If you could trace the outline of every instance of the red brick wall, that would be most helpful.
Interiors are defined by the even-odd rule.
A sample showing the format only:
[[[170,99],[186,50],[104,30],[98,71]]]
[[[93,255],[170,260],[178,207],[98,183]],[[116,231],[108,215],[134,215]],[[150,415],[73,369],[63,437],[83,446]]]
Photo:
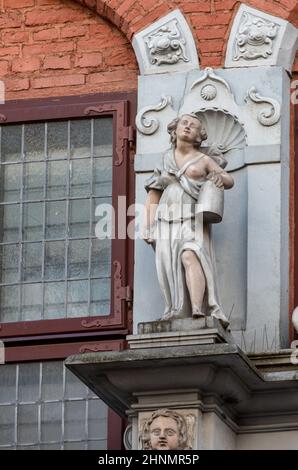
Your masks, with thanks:
[[[7,93],[5,98],[13,99],[85,93],[132,90],[136,89],[138,69],[130,42],[134,33],[140,30],[163,15],[178,7],[185,15],[194,33],[202,67],[210,66],[218,67],[223,65],[226,45],[233,19],[240,4],[238,0],[0,0],[0,77],[5,81]],[[248,0],[244,3],[290,20],[298,26],[298,0]],[[293,69],[298,71],[298,61]]]
[[[0,0],[1,9],[0,22],[0,78],[5,81],[6,91],[6,99],[15,99],[115,91],[136,90],[138,69],[132,47],[127,38],[112,24],[95,13],[71,0]]]

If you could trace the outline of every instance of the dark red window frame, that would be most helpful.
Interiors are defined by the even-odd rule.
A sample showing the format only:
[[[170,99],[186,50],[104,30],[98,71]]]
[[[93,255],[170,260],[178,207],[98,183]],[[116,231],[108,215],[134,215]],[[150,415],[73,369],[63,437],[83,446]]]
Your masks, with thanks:
[[[100,94],[15,101],[9,101],[1,107],[0,121],[1,125],[54,120],[101,116],[113,118],[113,191],[112,195],[113,207],[117,208],[117,196],[126,196],[127,206],[134,201],[133,152],[131,148],[133,143],[134,133],[133,123],[136,110],[136,95],[132,93],[114,93],[110,94]],[[124,337],[131,329],[131,307],[133,272],[133,242],[128,239],[116,239],[112,243],[111,301],[111,311],[109,315],[63,319],[43,320],[0,324],[0,336],[7,346],[10,342],[14,347],[24,341],[42,343],[44,339],[60,342],[73,340],[81,342],[84,337],[84,345],[89,338],[102,336],[106,337],[112,334],[114,338]],[[117,211],[116,213],[116,234],[117,232]]]
[[[294,107],[294,143],[295,147],[294,156],[294,307],[298,306],[298,107],[297,103]],[[296,340],[298,335],[294,330],[293,335]],[[292,329],[293,331],[293,324]]]

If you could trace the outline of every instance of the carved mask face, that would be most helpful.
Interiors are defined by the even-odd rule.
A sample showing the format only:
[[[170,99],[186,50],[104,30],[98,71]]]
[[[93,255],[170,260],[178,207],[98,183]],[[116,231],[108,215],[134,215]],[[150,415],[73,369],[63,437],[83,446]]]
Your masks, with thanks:
[[[176,132],[177,138],[180,138],[180,140],[196,143],[201,141],[201,124],[199,120],[189,115],[183,115],[179,121],[177,127]]]
[[[248,43],[253,44],[251,45],[258,44],[264,44],[266,40],[267,34],[267,30],[262,23],[258,22],[252,24],[249,30],[248,35]]]
[[[161,416],[155,419],[154,419],[150,426],[150,438],[151,446],[153,450],[170,450],[179,449],[179,433],[178,426],[176,422],[173,418]]]

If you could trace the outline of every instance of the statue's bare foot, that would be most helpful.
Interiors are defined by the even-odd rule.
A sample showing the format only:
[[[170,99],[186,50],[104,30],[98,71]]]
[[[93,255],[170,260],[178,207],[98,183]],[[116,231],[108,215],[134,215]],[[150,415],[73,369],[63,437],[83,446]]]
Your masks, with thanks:
[[[172,317],[173,319],[173,313],[170,311],[164,314],[163,315],[159,320],[162,321],[166,321],[171,319]]]
[[[219,320],[221,323],[223,327],[223,328],[227,329],[229,327],[230,323],[223,313],[219,311],[213,313],[211,313],[211,316]]]
[[[178,310],[174,310],[172,311],[166,312],[161,318],[160,320],[162,321],[180,319],[187,318],[187,316],[185,312],[177,311]]]
[[[206,317],[206,315],[198,308],[194,308],[196,309],[193,309],[192,313],[192,317],[193,319],[197,319]]]

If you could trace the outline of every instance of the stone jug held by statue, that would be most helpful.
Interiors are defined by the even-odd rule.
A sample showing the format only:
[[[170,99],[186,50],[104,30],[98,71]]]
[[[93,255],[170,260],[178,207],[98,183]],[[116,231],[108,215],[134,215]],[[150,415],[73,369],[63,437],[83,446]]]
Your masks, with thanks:
[[[222,221],[224,208],[224,188],[218,188],[212,181],[208,180],[201,186],[197,202],[198,206],[197,213],[203,213],[203,219],[205,223],[218,223]]]

